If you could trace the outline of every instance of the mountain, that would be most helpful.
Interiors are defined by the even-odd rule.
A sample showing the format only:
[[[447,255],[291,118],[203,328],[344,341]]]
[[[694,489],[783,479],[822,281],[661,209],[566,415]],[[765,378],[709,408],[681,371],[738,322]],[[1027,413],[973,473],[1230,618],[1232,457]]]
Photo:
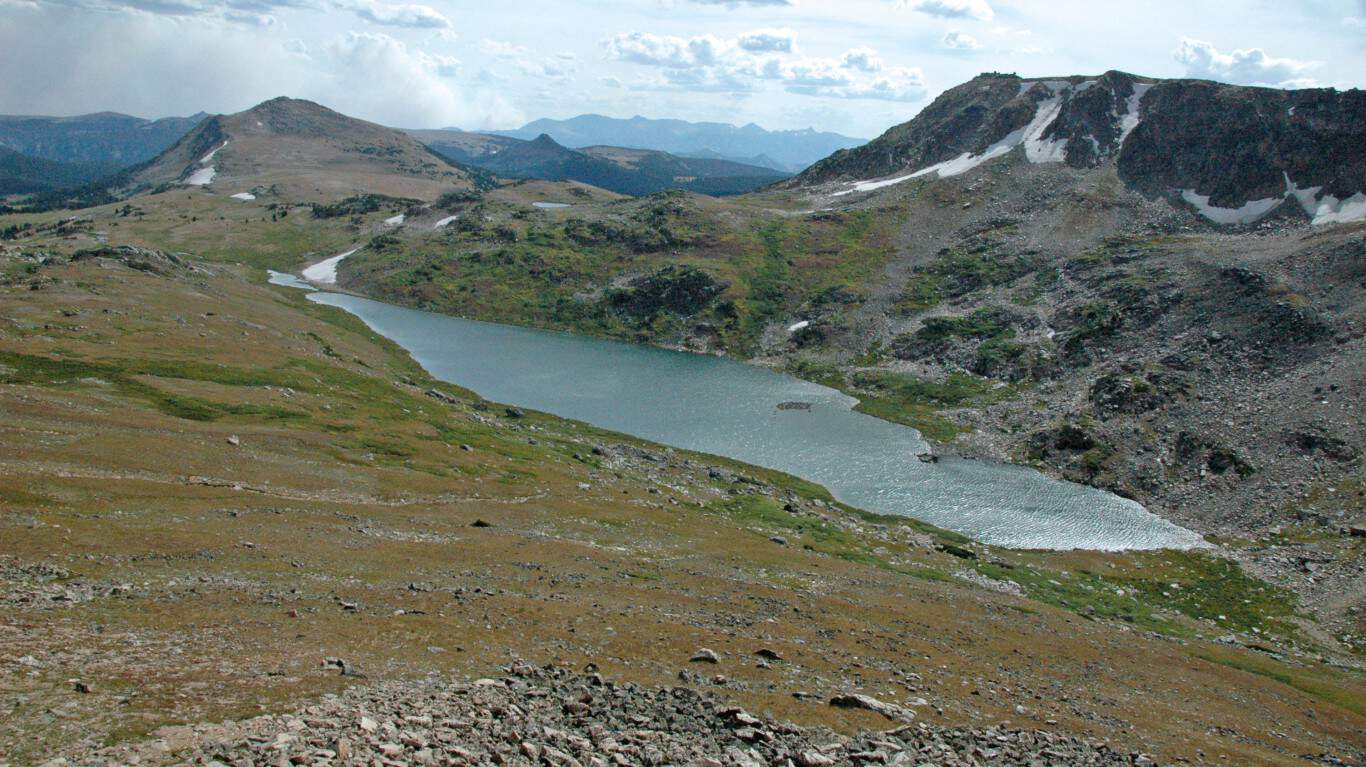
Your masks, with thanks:
[[[800,172],[805,166],[800,165],[787,165],[778,161],[767,155],[761,154],[750,157],[734,157],[726,156],[711,150],[706,149],[702,150],[676,153],[677,156],[690,158],[722,160],[771,169],[786,174]]]
[[[602,145],[658,150],[681,156],[701,152],[714,153],[714,159],[770,158],[772,169],[790,172],[797,171],[838,150],[862,145],[865,140],[811,129],[778,131],[769,131],[751,123],[741,127],[719,123],[696,123],[672,119],[653,120],[638,116],[628,119],[623,119],[587,114],[565,120],[542,119],[531,122],[516,130],[487,131],[491,134],[531,140],[542,134],[548,135],[564,146],[575,148]]]
[[[430,199],[454,187],[470,187],[469,175],[403,132],[343,115],[312,102],[280,97],[238,114],[208,117],[165,152],[130,175],[128,190],[157,188],[167,185],[209,186],[239,193],[259,187],[276,187],[276,193],[295,200],[335,199],[360,193],[376,193],[399,197]]]
[[[622,194],[638,196],[668,189],[679,189],[716,196],[748,192],[786,178],[787,174],[767,168],[714,159],[699,159],[678,157],[664,152],[603,146],[587,147],[578,151],[567,148],[544,133],[529,142],[509,137],[446,130],[436,131],[410,131],[413,136],[450,160],[484,169],[503,177],[578,181]]]
[[[29,156],[0,145],[0,196],[75,188],[108,176],[116,172],[120,166],[96,162],[64,163]]]
[[[1164,197],[1183,202],[1217,224],[1253,224],[1284,206],[1323,223],[1366,216],[1366,91],[1319,89],[1293,91],[1237,86],[1194,80],[1155,80],[1112,71],[1100,76],[1026,80],[1013,75],[988,74],[945,92],[913,120],[894,127],[865,146],[839,151],[788,182],[793,189],[841,181],[860,182],[838,193],[866,192],[916,177],[943,178],[961,174],[1022,147],[1024,160],[1034,164],[1060,163],[1081,170],[1113,164],[1124,184],[1148,197]]]
[[[202,113],[186,117],[174,117],[151,120],[110,112],[70,117],[0,116],[0,145],[32,157],[60,162],[83,163],[97,163],[115,168],[130,166],[152,159],[176,142],[207,116]]]

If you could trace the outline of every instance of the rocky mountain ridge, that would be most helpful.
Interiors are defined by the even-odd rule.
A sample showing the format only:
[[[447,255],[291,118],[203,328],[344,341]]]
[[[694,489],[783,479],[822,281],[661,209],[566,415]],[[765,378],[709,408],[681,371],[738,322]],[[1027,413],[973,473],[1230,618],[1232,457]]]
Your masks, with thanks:
[[[1160,80],[1111,71],[1097,77],[1024,79],[1014,75],[986,74],[945,92],[911,121],[894,127],[865,146],[838,152],[799,175],[788,186],[797,189],[829,184],[835,196],[868,192],[915,178],[956,176],[1021,147],[1027,160],[1035,164],[1060,163],[1083,169],[1114,163],[1124,184],[1150,198],[1164,197],[1193,209],[1215,224],[1251,225],[1278,211],[1323,224],[1359,220],[1366,216],[1366,91],[1288,90],[1237,86],[1196,80]]]

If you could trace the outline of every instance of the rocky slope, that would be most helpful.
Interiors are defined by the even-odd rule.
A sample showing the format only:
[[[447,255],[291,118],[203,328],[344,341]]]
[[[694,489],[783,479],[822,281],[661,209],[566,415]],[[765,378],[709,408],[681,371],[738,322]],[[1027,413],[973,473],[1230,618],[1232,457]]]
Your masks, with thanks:
[[[892,729],[862,731],[849,737],[824,728],[805,728],[753,714],[686,686],[653,688],[607,681],[590,666],[586,674],[517,662],[503,670],[505,675],[463,684],[417,683],[358,688],[292,714],[200,729],[182,740],[176,758],[191,764],[235,764],[250,760],[358,764],[400,762],[424,765],[541,764],[588,767],[631,764],[828,767],[859,764],[971,766],[1030,767],[1045,763],[1059,767],[1152,767],[1158,763],[1147,754],[1118,750],[1102,742],[1009,727],[951,728],[914,723],[913,711],[863,695],[839,695],[830,699],[831,706],[880,710]],[[136,754],[140,760],[156,756],[155,748],[134,746],[111,750],[69,763],[101,765]]]

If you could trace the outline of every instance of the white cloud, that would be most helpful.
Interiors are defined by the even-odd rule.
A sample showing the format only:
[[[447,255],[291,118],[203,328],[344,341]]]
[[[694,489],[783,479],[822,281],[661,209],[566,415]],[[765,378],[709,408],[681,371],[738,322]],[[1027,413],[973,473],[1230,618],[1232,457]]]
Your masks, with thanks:
[[[980,42],[974,37],[955,30],[946,33],[942,39],[943,46],[950,49],[964,51],[980,49],[982,47]]]
[[[730,8],[734,8],[742,6],[754,6],[781,7],[792,6],[796,4],[793,0],[688,0],[694,3],[704,5],[722,6]]]
[[[481,39],[475,44],[478,50],[493,57],[505,59],[520,59],[527,53],[527,47],[490,39]]]
[[[639,82],[637,88],[673,88],[697,91],[745,92],[753,90],[757,81],[776,81],[789,93],[820,97],[912,101],[923,97],[924,74],[918,69],[887,66],[872,48],[862,47],[850,50],[841,59],[796,56],[796,33],[778,35],[776,30],[759,30],[730,39],[709,35],[687,38],[634,31],[617,35],[603,43],[609,58],[661,69],[659,76]]]
[[[753,53],[796,53],[796,30],[788,28],[781,29],[763,29],[751,31],[740,36],[737,42],[740,48]]]
[[[904,7],[909,7],[916,11],[941,18],[960,19],[968,19],[986,22],[992,20],[995,14],[992,8],[986,0],[902,0],[898,4]]]
[[[1221,53],[1209,42],[1184,37],[1174,55],[1177,61],[1185,66],[1187,76],[1239,84],[1294,88],[1314,86],[1314,80],[1305,77],[1305,73],[1320,65],[1316,62],[1274,57],[1259,49],[1235,50],[1229,54]]]
[[[883,61],[873,49],[865,46],[853,49],[845,53],[842,59],[842,63],[845,68],[871,73],[881,71],[885,65]]]
[[[689,38],[656,35],[649,33],[635,31],[620,34],[606,41],[604,45],[609,58],[645,65],[679,69],[714,65],[727,47],[734,47],[734,43],[729,44],[712,35],[705,35]]]
[[[326,46],[324,63],[333,80],[330,86],[322,90],[322,101],[347,114],[404,127],[447,125],[468,122],[471,115],[488,109],[498,116],[496,123],[515,113],[499,100],[484,99],[484,107],[475,107],[480,99],[472,98],[453,80],[459,69],[458,60],[410,47],[400,40],[381,33],[351,32],[334,40]]]
[[[351,9],[361,18],[380,25],[412,28],[435,29],[446,29],[452,26],[451,20],[430,6],[417,4],[388,4],[376,2],[372,0],[354,0]]]

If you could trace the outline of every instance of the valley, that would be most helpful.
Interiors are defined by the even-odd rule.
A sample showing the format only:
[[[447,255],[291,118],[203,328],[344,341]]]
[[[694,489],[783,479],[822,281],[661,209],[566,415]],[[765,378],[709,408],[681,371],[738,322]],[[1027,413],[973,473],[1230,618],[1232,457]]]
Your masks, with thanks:
[[[942,760],[995,743],[1019,764],[1354,764],[1363,751],[1363,362],[1366,358],[1366,224],[1350,219],[1362,183],[1359,150],[1319,167],[1295,152],[1306,139],[1346,148],[1359,133],[1359,102],[1284,91],[1308,126],[1288,125],[1262,151],[1297,170],[1277,185],[1246,156],[1237,183],[1221,184],[1210,166],[1151,149],[1171,103],[1262,103],[1258,88],[1192,95],[1186,83],[1111,74],[1040,82],[990,75],[949,92],[910,123],[773,185],[719,198],[679,188],[628,195],[577,180],[514,178],[437,150],[433,137],[352,119],[311,102],[278,98],[242,113],[204,118],[160,155],[113,178],[104,205],[48,210],[13,197],[0,220],[0,628],[0,764],[73,764],[339,760],[338,746],[408,759],[466,763],[569,763],[543,749],[606,765],[603,730],[633,727],[631,763],[670,763],[723,743],[745,760],[816,764],[876,761],[913,751]],[[459,317],[730,357],[841,391],[877,421],[878,440],[933,451],[919,476],[990,482],[991,462],[1016,463],[1194,532],[1209,546],[1147,550],[991,545],[950,530],[948,512],[891,514],[831,493],[856,460],[825,462],[829,486],[706,452],[721,449],[645,433],[553,402],[501,401],[512,367],[463,347],[447,317],[398,336],[336,307],[370,300]],[[846,396],[788,379],[753,407],[763,419],[848,417]],[[613,403],[614,371],[585,345],[578,354],[536,346],[523,357],[581,377],[563,393]],[[742,394],[667,395],[688,378],[658,358],[663,377],[640,389],[693,412],[727,399],[691,421],[744,425]],[[572,151],[547,137],[536,149],[621,166],[646,156],[618,149]],[[269,273],[302,274],[333,293],[319,302]],[[1210,218],[1267,198],[1260,218],[1231,226]],[[1222,135],[1235,144],[1242,116],[1226,109]],[[774,404],[811,400],[813,411],[778,412]],[[520,328],[478,343],[510,346]],[[771,442],[738,456],[761,464]],[[870,479],[870,499],[896,482]],[[1028,507],[1023,490],[994,492]]]

